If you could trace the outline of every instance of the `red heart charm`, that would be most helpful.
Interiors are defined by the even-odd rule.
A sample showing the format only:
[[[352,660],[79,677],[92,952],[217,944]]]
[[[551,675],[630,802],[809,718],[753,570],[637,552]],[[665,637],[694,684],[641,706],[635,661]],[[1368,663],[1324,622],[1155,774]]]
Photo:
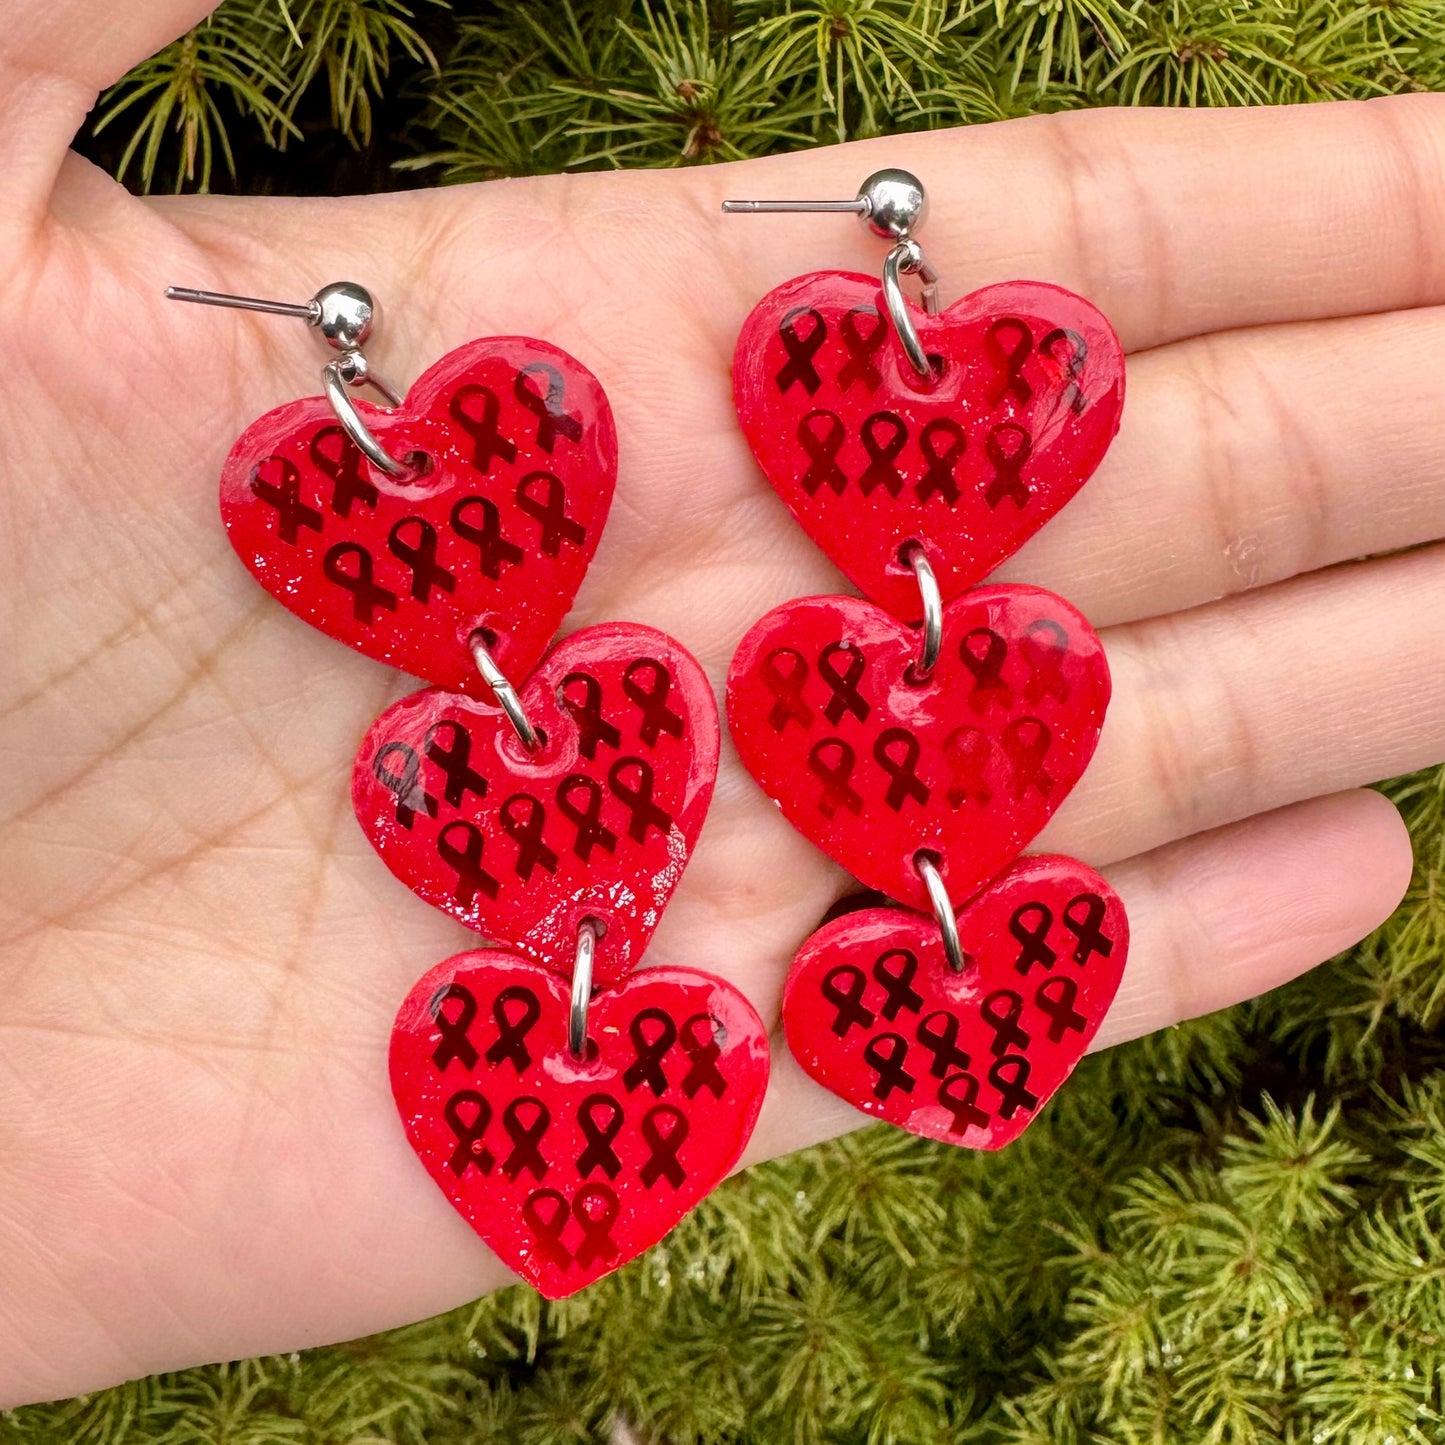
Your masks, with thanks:
[[[921,384],[891,329],[876,278],[825,271],[795,278],[768,294],[745,320],[734,355],[734,399],[743,430],[764,473],[814,541],[867,596],[901,618],[920,616],[917,585],[899,553],[911,542],[922,543],[947,601],[993,570],[1066,504],[1098,466],[1117,430],[1124,397],[1124,361],[1119,341],[1103,315],[1082,297],[1049,284],[1014,281],[976,291],[934,318],[909,305],[922,345],[943,370],[935,382]]]
[[[956,915],[968,966],[957,975],[949,968],[935,919],[890,908],[844,914],[812,935],[797,955],[786,982],[782,1015],[790,1051],[811,1077],[864,1112],[923,1136],[972,1148],[998,1150],[1017,1138],[1073,1070],[1098,1029],[1116,992],[1128,954],[1128,923],[1119,897],[1098,874],[1073,859],[1041,855],[1018,863]]]
[[[603,924],[593,975],[601,986],[635,969],[689,858],[709,805],[717,770],[719,733],[715,699],[701,667],[680,645],[654,629],[618,622],[581,630],[559,643],[519,689],[519,699],[544,742],[530,757],[500,707],[432,688],[406,697],[382,714],[361,744],[353,774],[352,801],[363,831],[388,867],[421,897],[480,932],[568,976],[573,968],[578,927],[588,917]]]
[[[221,515],[235,550],[262,586],[293,613],[354,649],[450,689],[490,697],[473,661],[468,641],[478,629],[488,634],[495,661],[512,677],[526,675],[556,633],[592,558],[611,502],[616,472],[616,435],[610,408],[597,378],[567,353],[538,340],[505,337],[476,340],[447,354],[417,380],[402,407],[388,412],[358,401],[357,409],[385,449],[398,459],[425,458],[416,481],[395,481],[371,465],[342,430],[324,397],[293,401],[262,416],[241,435],[226,461],[221,480]]]
[[[928,681],[912,680],[921,634],[865,600],[841,596],[802,599],[782,605],[761,619],[742,641],[730,668],[727,711],[733,736],[745,766],[796,828],[862,882],[918,909],[930,906],[914,860],[921,850],[932,854],[952,899],[966,900],[1016,858],[1073,788],[1095,750],[1110,693],[1108,668],[1099,639],[1082,615],[1061,598],[1036,588],[1003,585],[977,589],[945,607],[942,652]]]
[[[769,1075],[768,1039],[758,1015],[738,989],[708,974],[677,968],[650,968],[592,998],[583,1059],[574,1058],[567,1047],[568,983],[506,952],[477,951],[458,955],[435,967],[416,984],[397,1015],[389,1054],[392,1088],[407,1136],[425,1168],[453,1205],[504,1262],[550,1299],[569,1296],[655,1244],[734,1167],[755,1125]]]

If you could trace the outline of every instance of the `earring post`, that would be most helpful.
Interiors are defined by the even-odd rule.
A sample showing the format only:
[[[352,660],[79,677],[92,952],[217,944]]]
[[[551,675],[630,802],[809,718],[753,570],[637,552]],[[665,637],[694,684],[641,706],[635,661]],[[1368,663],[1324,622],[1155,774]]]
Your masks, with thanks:
[[[316,302],[300,303],[286,303],[189,288],[171,286],[166,288],[165,295],[167,299],[234,309],[242,309],[312,321],[316,319],[318,311]]]
[[[728,214],[828,213],[838,213],[867,215],[870,208],[867,198],[859,197],[845,201],[744,200],[726,200],[722,202],[721,210]]]

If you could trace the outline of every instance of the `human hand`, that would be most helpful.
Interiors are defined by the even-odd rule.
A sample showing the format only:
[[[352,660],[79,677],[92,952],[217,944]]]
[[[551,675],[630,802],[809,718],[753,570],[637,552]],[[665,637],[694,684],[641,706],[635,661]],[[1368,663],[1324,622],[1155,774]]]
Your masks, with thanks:
[[[692,648],[719,686],[742,632],[774,603],[841,584],[756,471],[734,419],[727,370],[740,321],[771,285],[807,269],[878,267],[878,247],[838,218],[723,222],[724,194],[848,194],[880,164],[918,171],[934,197],[927,242],[949,300],[984,282],[1020,276],[1072,286],[1104,309],[1132,354],[1124,429],[1094,482],[999,574],[1058,590],[1103,630],[1115,697],[1095,763],[1037,845],[1100,865],[1126,899],[1135,938],[1122,989],[1097,1044],[1110,1045],[1273,988],[1367,933],[1400,899],[1411,861],[1399,816],[1363,783],[1445,757],[1445,550],[1348,562],[1445,537],[1445,479],[1436,456],[1445,410],[1435,357],[1445,263],[1431,243],[1445,217],[1445,99],[1433,96],[1282,112],[1086,113],[861,144],[723,169],[551,178],[357,200],[136,199],[65,150],[98,88],[204,12],[199,0],[122,7],[4,0],[0,20],[0,327],[10,368],[0,407],[5,486],[1,713],[7,772],[0,913],[0,1405],[71,1393],[167,1367],[345,1338],[447,1308],[507,1278],[410,1155],[389,1097],[385,1051],[394,1008],[424,969],[476,939],[392,880],[351,819],[347,780],[358,739],[387,702],[416,685],[312,632],[259,591],[231,552],[217,519],[216,478],[232,438],[262,410],[315,389],[320,359],[299,326],[165,305],[167,282],[300,298],[336,278],[363,281],[389,308],[373,358],[403,384],[443,351],[479,334],[532,334],[564,346],[599,375],[616,411],[623,459],[611,520],[569,626],[622,618],[660,626]],[[847,881],[789,828],[726,751],[714,806],[693,861],[648,956],[729,976],[773,1023],[789,958]],[[804,1077],[781,1046],[750,1160],[794,1149],[863,1121]]]

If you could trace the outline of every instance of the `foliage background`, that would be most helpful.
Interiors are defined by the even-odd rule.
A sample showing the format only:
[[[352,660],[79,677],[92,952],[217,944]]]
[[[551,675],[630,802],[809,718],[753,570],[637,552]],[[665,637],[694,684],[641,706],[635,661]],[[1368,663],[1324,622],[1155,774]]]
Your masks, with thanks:
[[[990,1445],[1389,1444],[1445,1441],[1445,1188],[1445,769],[1389,784],[1416,836],[1418,875],[1404,906],[1377,936],[1298,984],[1256,1002],[1089,1060],[1024,1141],[1000,1157],[974,1156],[877,1127],[731,1181],[656,1251],[576,1300],[555,1307],[518,1288],[434,1321],[342,1347],[180,1373],[0,1418],[4,1445],[378,1445],[554,1445],[605,1438],[620,1416],[646,1441],[778,1444],[990,1441]],[[1445,88],[1445,0],[961,0],[585,0],[483,4],[455,0],[227,0],[212,19],[144,65],[104,99],[81,148],[138,187],[326,193],[605,165],[682,165],[875,134],[1085,105],[1270,103]]]

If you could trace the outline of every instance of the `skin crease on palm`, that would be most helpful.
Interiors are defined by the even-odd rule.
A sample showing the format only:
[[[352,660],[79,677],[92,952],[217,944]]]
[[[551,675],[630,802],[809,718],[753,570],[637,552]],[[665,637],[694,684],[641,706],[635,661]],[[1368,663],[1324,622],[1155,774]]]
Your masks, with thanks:
[[[390,1099],[384,1060],[393,1010],[420,973],[475,938],[410,895],[372,855],[349,812],[352,752],[373,716],[414,684],[314,633],[261,593],[229,550],[216,513],[216,477],[232,438],[259,412],[317,387],[321,353],[296,323],[166,305],[167,282],[301,298],[336,278],[368,284],[389,309],[372,358],[404,384],[443,351],[479,334],[547,337],[596,370],[617,412],[623,459],[611,520],[568,627],[633,618],[682,638],[717,683],[750,621],[781,600],[841,585],[756,472],[732,416],[728,371],[733,337],[757,297],[799,271],[878,268],[882,247],[842,218],[721,219],[724,195],[846,195],[881,164],[915,169],[933,195],[925,241],[951,301],[979,284],[1021,275],[1088,294],[1112,318],[1131,354],[1124,428],[1094,482],[999,574],[1061,591],[1104,630],[1116,694],[1096,762],[1036,847],[1069,851],[1106,870],[1130,908],[1135,942],[1122,990],[1097,1043],[1113,1044],[1276,987],[1360,937],[1391,912],[1409,878],[1409,840],[1390,803],[1360,785],[1445,757],[1445,387],[1438,364],[1445,282],[1445,96],[1252,113],[1089,113],[861,144],[727,168],[530,180],[359,200],[136,199],[65,150],[100,88],[201,15],[199,3],[0,0],[0,327],[8,375],[0,399],[0,716],[6,757],[0,903],[0,1406],[70,1394],[166,1367],[334,1341],[436,1312],[505,1282],[503,1271],[410,1157]],[[725,750],[716,800],[696,856],[648,956],[729,976],[773,1023],[790,956],[848,881],[790,830]],[[783,1153],[857,1125],[862,1117],[803,1078],[778,1042],[770,1095],[748,1159]]]

